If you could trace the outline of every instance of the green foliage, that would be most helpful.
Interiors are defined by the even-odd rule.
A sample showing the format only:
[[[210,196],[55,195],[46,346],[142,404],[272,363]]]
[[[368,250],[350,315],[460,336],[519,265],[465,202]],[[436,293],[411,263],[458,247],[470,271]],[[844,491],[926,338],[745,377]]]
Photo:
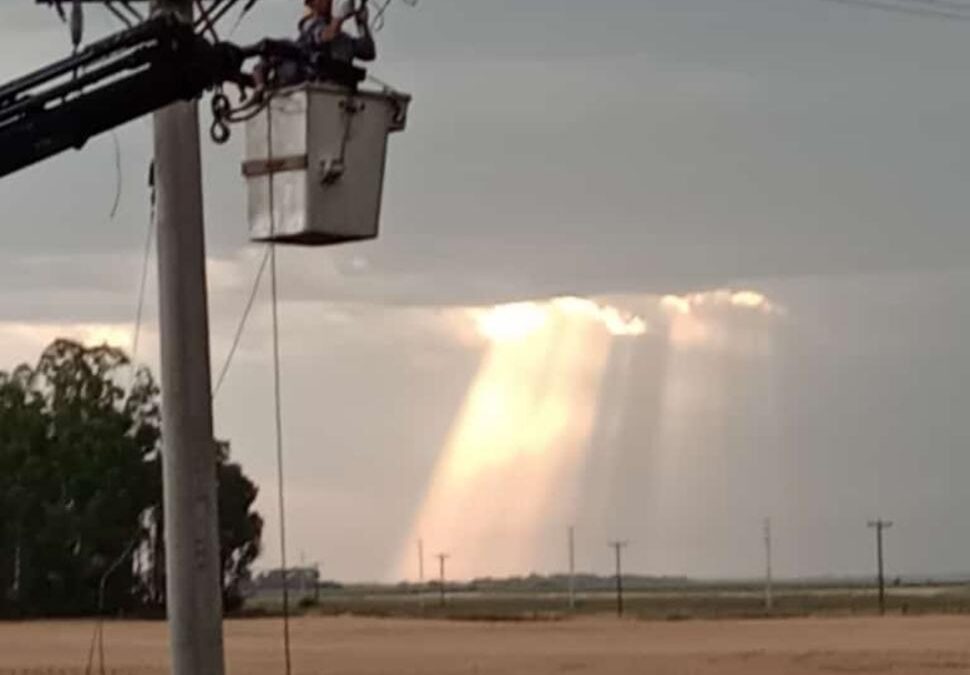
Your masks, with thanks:
[[[118,382],[129,377],[129,362],[123,351],[107,346],[87,348],[73,341],[57,340],[44,351],[36,367],[21,366],[9,373],[0,372],[0,614],[26,616],[90,614],[98,610],[100,586],[104,580],[103,608],[109,613],[128,612],[162,604],[164,596],[164,545],[162,533],[159,390],[148,370],[138,369],[127,392]],[[219,464],[225,586],[229,600],[258,552],[262,521],[250,510],[257,490],[223,449],[215,459]]]
[[[219,487],[220,552],[223,587],[223,603],[226,611],[236,611],[242,607],[243,601],[241,585],[251,577],[251,566],[260,553],[263,521],[260,515],[250,509],[258,496],[258,488],[243,472],[240,465],[228,461],[228,445],[221,443],[219,454],[219,469],[218,473]]]

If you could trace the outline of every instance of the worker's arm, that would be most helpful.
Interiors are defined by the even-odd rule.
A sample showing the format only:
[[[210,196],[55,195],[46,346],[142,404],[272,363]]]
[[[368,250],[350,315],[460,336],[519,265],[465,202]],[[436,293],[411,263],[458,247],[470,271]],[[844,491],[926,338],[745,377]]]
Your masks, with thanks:
[[[373,61],[376,57],[376,48],[369,25],[369,17],[365,9],[333,20],[317,33],[319,44],[329,46],[331,56],[336,60],[350,62],[355,59],[363,61]],[[351,19],[355,19],[359,36],[355,37],[343,32],[343,25]]]
[[[349,14],[342,17],[334,17],[321,31],[319,35],[320,41],[325,43],[333,41],[338,36],[342,33],[343,24],[352,18],[354,14]]]

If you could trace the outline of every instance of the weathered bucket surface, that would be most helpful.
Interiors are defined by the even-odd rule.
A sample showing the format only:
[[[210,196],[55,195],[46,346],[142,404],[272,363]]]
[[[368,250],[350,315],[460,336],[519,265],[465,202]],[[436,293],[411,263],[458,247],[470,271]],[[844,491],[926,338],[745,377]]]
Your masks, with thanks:
[[[405,128],[410,97],[394,92],[353,91],[328,85],[309,84],[275,93],[263,110],[246,123],[247,148],[243,171],[248,183],[250,236],[253,241],[319,246],[377,238],[379,227],[388,135]]]

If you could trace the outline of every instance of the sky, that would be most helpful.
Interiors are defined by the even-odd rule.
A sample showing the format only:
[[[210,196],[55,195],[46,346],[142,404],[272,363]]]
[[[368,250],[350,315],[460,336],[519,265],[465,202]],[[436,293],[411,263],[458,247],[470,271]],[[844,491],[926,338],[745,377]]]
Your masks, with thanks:
[[[390,140],[380,239],[341,247],[280,250],[282,365],[290,560],[322,565],[324,576],[345,581],[415,579],[419,537],[428,555],[446,550],[454,577],[560,572],[566,567],[566,530],[575,525],[579,569],[611,571],[610,539],[628,539],[624,566],[633,573],[748,578],[761,573],[763,519],[772,518],[777,575],[866,574],[875,566],[870,518],[894,520],[886,540],[889,575],[970,573],[969,476],[970,334],[968,198],[970,90],[964,84],[970,22],[892,13],[823,0],[423,0],[415,7],[392,3],[372,73],[414,96],[408,130]],[[56,335],[130,346],[148,221],[149,120],[138,120],[118,130],[119,174],[112,135],[0,181],[4,239],[0,259],[0,369],[33,360]],[[278,561],[269,300],[263,289],[215,407],[217,433],[262,488],[258,504],[267,521],[263,568]],[[223,363],[264,250],[248,242],[240,128],[228,145],[203,144],[213,364]],[[52,12],[25,0],[0,7],[0,81],[65,55],[69,39]],[[291,34],[300,2],[263,0],[233,36],[240,41]],[[152,262],[137,358],[157,371],[157,290]],[[106,13],[89,10],[89,38],[115,28]],[[119,212],[109,217],[120,184]]]

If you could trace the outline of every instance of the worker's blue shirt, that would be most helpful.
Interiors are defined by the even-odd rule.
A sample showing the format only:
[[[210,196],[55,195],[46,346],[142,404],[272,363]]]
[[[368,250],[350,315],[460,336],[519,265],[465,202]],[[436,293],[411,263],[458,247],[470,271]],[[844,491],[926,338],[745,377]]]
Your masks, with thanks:
[[[368,34],[357,38],[342,32],[329,42],[324,42],[320,37],[332,20],[323,17],[310,15],[302,20],[299,27],[300,31],[299,44],[307,49],[318,50],[329,49],[330,57],[334,60],[349,63],[356,59],[364,61],[372,61],[376,56],[376,48],[372,37]]]

